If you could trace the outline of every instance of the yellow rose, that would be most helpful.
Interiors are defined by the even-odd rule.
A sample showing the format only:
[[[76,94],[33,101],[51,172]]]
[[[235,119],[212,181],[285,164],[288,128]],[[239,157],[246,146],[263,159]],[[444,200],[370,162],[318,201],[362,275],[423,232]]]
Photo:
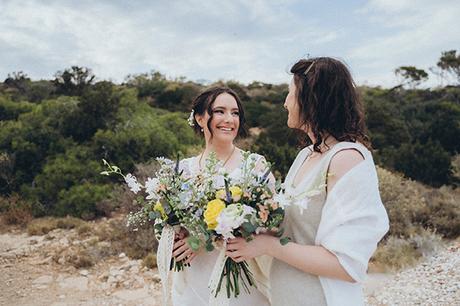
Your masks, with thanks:
[[[158,212],[160,213],[162,218],[165,220],[167,219],[167,216],[161,203],[159,201],[154,205],[153,210]]]
[[[236,202],[240,200],[243,193],[243,192],[240,187],[236,186],[233,186],[229,188],[229,189],[232,195],[233,200]]]
[[[204,213],[204,215],[205,221],[208,226],[208,229],[215,229],[217,225],[217,218],[225,207],[225,203],[222,200],[218,199],[214,199],[208,203],[207,207]]]

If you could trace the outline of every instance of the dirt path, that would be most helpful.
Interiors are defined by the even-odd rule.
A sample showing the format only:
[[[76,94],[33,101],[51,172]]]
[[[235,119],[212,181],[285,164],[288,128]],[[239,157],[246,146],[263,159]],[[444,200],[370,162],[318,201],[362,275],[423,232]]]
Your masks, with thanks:
[[[61,261],[61,257],[56,258],[56,254],[64,254],[62,250],[71,250],[74,246],[86,242],[69,239],[74,233],[70,230],[57,229],[44,236],[29,236],[22,232],[0,234],[0,305],[50,305],[54,306],[67,305],[150,305],[161,305],[161,288],[157,271],[143,267],[140,260],[131,260],[122,253],[115,257],[111,257],[87,269],[78,269]],[[416,267],[395,274],[371,273],[364,287],[368,305],[410,305],[404,303],[410,300],[416,304],[420,301],[447,301],[438,305],[449,305],[453,301],[460,301],[460,274],[455,268],[458,263],[458,243],[422,262]],[[456,284],[451,283],[454,279]]]
[[[88,269],[76,269],[71,266],[64,266],[56,263],[52,256],[53,251],[66,245],[65,231],[55,230],[52,234],[57,237],[50,241],[45,240],[45,236],[28,236],[24,234],[0,234],[0,305],[104,305],[160,305],[161,301],[159,278],[156,270],[152,270],[142,267],[141,262],[136,260],[131,260],[122,254],[117,258],[111,258]]]

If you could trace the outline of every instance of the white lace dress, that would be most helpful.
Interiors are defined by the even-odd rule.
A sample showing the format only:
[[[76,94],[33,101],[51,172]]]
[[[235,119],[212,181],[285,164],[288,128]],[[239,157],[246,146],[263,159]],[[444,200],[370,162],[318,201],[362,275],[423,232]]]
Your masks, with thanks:
[[[220,250],[215,249],[213,252],[200,251],[192,262],[190,267],[186,267],[183,271],[173,273],[172,296],[172,301],[174,306],[194,306],[209,305],[210,291],[208,287],[208,283]],[[266,275],[253,260],[248,263],[258,284],[258,288],[250,287],[250,295],[243,289],[237,298],[231,297],[229,300],[229,305],[242,306],[262,306],[269,305],[268,299],[261,291],[267,292],[266,281]],[[198,160],[197,156],[181,161],[181,167],[185,167],[193,174],[199,172]],[[230,178],[237,178],[241,173],[240,168],[237,168],[230,173]],[[261,155],[253,154],[258,161],[264,158]],[[220,294],[225,294],[225,288],[223,288]],[[260,279],[265,277],[265,280]]]

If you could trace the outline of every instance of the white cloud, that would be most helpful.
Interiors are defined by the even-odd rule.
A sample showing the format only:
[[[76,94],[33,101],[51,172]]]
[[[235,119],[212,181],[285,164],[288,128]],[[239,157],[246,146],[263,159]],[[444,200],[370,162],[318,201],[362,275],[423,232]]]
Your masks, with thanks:
[[[458,31],[460,27],[460,3],[456,1],[447,1],[443,3],[431,1],[394,1],[372,0],[362,9],[357,11],[357,14],[369,19],[371,23],[377,24],[382,28],[387,30],[386,34],[370,39],[362,40],[358,47],[349,50],[347,56],[361,67],[361,70],[368,72],[360,76],[370,81],[374,80],[380,82],[381,85],[390,86],[395,85],[396,79],[393,74],[394,69],[403,65],[413,65],[426,70],[435,65],[442,51],[457,48],[460,41],[460,35]],[[436,79],[433,75],[430,85],[435,85]]]
[[[99,78],[121,81],[129,74],[158,70],[172,77],[185,76],[190,79],[234,79],[244,82],[255,80],[278,83],[288,81],[287,67],[301,57],[309,54],[338,56],[348,61],[358,81],[390,86],[394,80],[393,70],[400,65],[413,65],[426,69],[434,65],[441,51],[458,48],[460,21],[460,4],[456,1],[418,1],[372,0],[360,9],[337,3],[332,6],[340,15],[324,18],[311,2],[293,1],[244,1],[219,1],[203,0],[119,2],[115,1],[37,1],[0,1],[0,79],[10,72],[22,70],[34,78],[50,78],[57,71],[75,65],[90,67]]]

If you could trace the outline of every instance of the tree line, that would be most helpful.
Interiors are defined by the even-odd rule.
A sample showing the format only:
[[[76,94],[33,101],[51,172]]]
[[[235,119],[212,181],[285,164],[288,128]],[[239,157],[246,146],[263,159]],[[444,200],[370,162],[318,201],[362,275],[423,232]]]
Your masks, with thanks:
[[[121,84],[98,80],[89,68],[75,66],[57,72],[54,79],[33,81],[23,72],[11,73],[0,85],[0,195],[5,204],[12,196],[36,215],[72,215],[88,219],[97,217],[112,209],[110,199],[117,196],[112,192],[117,179],[100,176],[102,157],[119,166],[126,172],[135,170],[136,165],[145,163],[157,156],[175,157],[178,152],[182,152],[182,156],[196,154],[203,142],[193,132],[186,122],[193,98],[206,86],[183,78],[169,79],[159,72],[131,75]],[[424,78],[422,73],[401,67],[396,70],[407,79],[397,88],[359,87],[366,109],[366,119],[377,163],[385,168],[402,173],[406,176],[432,186],[459,185],[452,163],[460,149],[460,76],[456,84],[432,89],[417,89],[406,84],[408,79]],[[299,137],[286,126],[287,115],[282,107],[288,88],[286,84],[277,85],[257,82],[244,85],[234,81],[219,82],[233,89],[239,94],[244,104],[252,134],[249,140],[242,140],[241,144],[246,148],[264,154],[273,164],[273,171],[282,178],[299,150]],[[453,51],[443,52],[437,66],[447,74],[459,74],[460,57]],[[0,211],[8,206],[0,201]]]

